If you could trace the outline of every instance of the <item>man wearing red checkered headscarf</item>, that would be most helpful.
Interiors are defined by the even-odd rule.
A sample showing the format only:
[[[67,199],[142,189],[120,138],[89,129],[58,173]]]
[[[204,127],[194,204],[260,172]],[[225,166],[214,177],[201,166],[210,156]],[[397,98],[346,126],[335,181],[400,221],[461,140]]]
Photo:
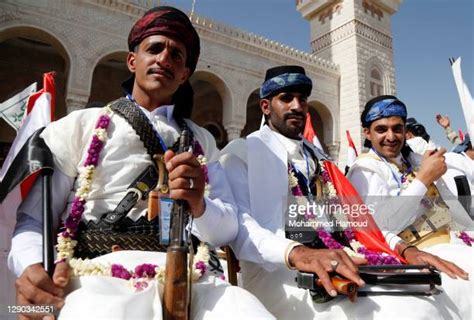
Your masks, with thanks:
[[[169,234],[164,209],[158,216],[148,211],[148,190],[155,188],[157,177],[147,172],[153,172],[155,159],[164,159],[168,176],[169,194],[161,194],[161,208],[177,199],[186,201],[189,214],[194,218],[187,228],[198,239],[213,246],[228,244],[237,234],[236,208],[223,171],[217,163],[218,150],[211,134],[190,120],[193,96],[188,79],[195,70],[200,50],[199,37],[188,17],[182,11],[169,7],[158,7],[147,12],[133,27],[128,38],[129,53],[127,57],[127,65],[132,75],[123,85],[127,96],[109,104],[104,108],[90,108],[73,113],[45,128],[41,136],[52,155],[55,165],[53,179],[54,200],[52,213],[54,222],[66,216],[65,229],[59,235],[63,245],[58,248],[61,259],[55,266],[53,278],[48,277],[41,263],[41,216],[38,204],[41,200],[41,188],[36,188],[22,204],[9,258],[9,267],[18,275],[17,296],[19,304],[53,305],[63,318],[122,318],[161,319],[161,308],[159,290],[159,267],[165,265],[164,247]],[[245,315],[250,318],[274,319],[256,298],[240,288],[231,287],[213,272],[221,267],[206,250],[197,253],[195,263],[199,263],[199,269],[193,270],[193,278],[201,279],[193,285],[190,319],[222,319],[232,315]],[[174,153],[177,140],[184,129],[192,133],[193,152]],[[78,277],[68,289],[75,290],[65,297],[64,290],[72,275]],[[95,259],[85,263],[76,257]],[[81,277],[90,274],[110,276]]]

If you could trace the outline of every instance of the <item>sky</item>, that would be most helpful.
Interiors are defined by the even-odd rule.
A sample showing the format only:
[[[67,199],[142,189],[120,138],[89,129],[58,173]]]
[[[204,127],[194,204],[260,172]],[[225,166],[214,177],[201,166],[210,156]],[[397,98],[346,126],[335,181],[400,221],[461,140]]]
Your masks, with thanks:
[[[392,18],[392,30],[397,96],[407,105],[409,116],[414,117],[425,126],[436,143],[449,148],[451,147],[442,130],[435,120],[436,113],[450,116],[452,129],[465,131],[465,124],[460,103],[448,59],[450,57],[462,57],[463,77],[474,96],[474,0],[403,0],[398,12]],[[195,0],[195,14],[247,31],[272,39],[295,48],[310,52],[310,23],[303,19],[296,9],[295,0]],[[163,2],[190,11],[193,0],[168,0]]]

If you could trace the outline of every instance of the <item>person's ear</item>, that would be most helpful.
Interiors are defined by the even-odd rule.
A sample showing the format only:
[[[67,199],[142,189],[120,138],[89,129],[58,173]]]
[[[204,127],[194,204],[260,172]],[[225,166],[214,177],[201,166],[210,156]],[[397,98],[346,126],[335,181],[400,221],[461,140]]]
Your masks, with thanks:
[[[271,100],[269,99],[261,99],[260,102],[259,102],[262,113],[266,116],[269,116],[271,112],[270,108]]]
[[[129,52],[127,56],[127,66],[129,70],[131,73],[135,73],[136,67],[135,65],[136,61],[136,53],[134,52]]]
[[[366,139],[370,141],[371,141],[371,139],[370,128],[363,128],[363,133]]]

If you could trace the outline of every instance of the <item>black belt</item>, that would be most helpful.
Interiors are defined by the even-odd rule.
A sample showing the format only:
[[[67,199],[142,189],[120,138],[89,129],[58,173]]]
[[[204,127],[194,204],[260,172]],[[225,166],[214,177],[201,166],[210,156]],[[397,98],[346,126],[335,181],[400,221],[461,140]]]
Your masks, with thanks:
[[[90,221],[87,224],[82,222],[79,227],[78,238],[78,243],[75,252],[75,256],[79,258],[92,258],[112,252],[112,246],[118,246],[124,250],[158,251],[165,252],[167,248],[159,243],[159,223],[158,218],[148,221],[144,216],[135,221],[132,220],[126,216],[118,225],[110,225],[101,220],[97,223]]]

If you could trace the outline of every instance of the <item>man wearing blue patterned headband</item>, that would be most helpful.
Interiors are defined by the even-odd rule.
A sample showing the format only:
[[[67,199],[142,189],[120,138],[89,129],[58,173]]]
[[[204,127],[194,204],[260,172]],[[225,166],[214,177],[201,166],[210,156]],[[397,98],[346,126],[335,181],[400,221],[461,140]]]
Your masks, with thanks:
[[[361,115],[361,121],[366,139],[365,146],[370,148],[369,152],[361,156],[354,165],[348,176],[361,195],[380,195],[380,190],[386,185],[392,187],[383,194],[412,196],[413,201],[420,201],[414,196],[423,196],[429,187],[447,171],[444,155],[446,151],[444,148],[427,152],[422,156],[412,153],[405,145],[406,124],[407,112],[406,107],[400,100],[393,96],[379,96],[369,101]],[[380,211],[375,218],[379,226],[392,231],[400,231],[409,226],[417,217],[410,208],[415,204],[408,201],[399,204],[401,208],[396,211],[394,207],[385,217]],[[416,168],[416,177],[409,183],[410,177],[406,177],[408,172],[412,172]]]
[[[303,68],[296,66],[283,66],[269,69],[260,91],[260,107],[266,119],[266,125],[246,138],[232,141],[221,153],[220,161],[225,170],[239,210],[239,230],[237,238],[231,245],[240,261],[242,286],[258,297],[269,311],[279,319],[348,318],[368,318],[385,319],[396,314],[401,318],[409,318],[413,309],[433,315],[438,312],[434,304],[415,297],[405,297],[401,299],[393,297],[373,297],[359,300],[355,305],[347,299],[328,300],[337,295],[335,288],[329,278],[329,273],[338,274],[355,282],[360,286],[364,284],[357,272],[356,263],[367,263],[363,256],[350,255],[344,250],[337,250],[328,240],[328,236],[343,242],[328,221],[341,221],[328,214],[319,214],[313,222],[328,227],[329,232],[325,233],[313,225],[301,228],[291,222],[304,222],[306,210],[310,205],[324,207],[324,201],[320,197],[329,184],[320,178],[328,173],[327,166],[330,162],[327,157],[301,137],[308,108],[307,100],[312,90],[312,81],[306,76]],[[455,266],[419,250],[411,250],[406,258],[409,263],[425,262],[435,265],[452,276],[465,276],[464,272]],[[296,270],[315,273],[320,279],[324,288],[320,293],[312,295],[308,290],[298,288],[295,281]],[[392,234],[387,234],[385,240],[398,245],[399,238]],[[397,248],[390,246],[391,250],[403,251],[407,246],[401,242]],[[444,305],[446,296],[440,295],[436,301],[438,305]],[[413,308],[400,309],[400,302]],[[389,244],[383,242],[391,254],[397,255],[388,249]],[[304,213],[296,213],[304,209]]]
[[[473,248],[466,245],[457,235],[464,229],[472,230],[473,223],[457,199],[452,196],[441,178],[446,171],[445,149],[428,151],[423,155],[416,154],[406,147],[405,140],[407,111],[405,105],[394,96],[381,96],[368,101],[361,115],[361,121],[366,139],[365,146],[371,149],[367,153],[360,155],[349,171],[348,177],[367,205],[371,205],[375,208],[373,216],[382,230],[396,233],[411,246],[404,250],[405,256],[417,248],[422,248],[443,258],[454,262],[472,274]],[[472,310],[470,304],[463,305],[463,297],[459,293],[464,290],[471,291],[473,281],[464,281],[450,282],[447,278],[443,278],[443,288],[453,301],[458,301],[458,316],[470,319]]]

